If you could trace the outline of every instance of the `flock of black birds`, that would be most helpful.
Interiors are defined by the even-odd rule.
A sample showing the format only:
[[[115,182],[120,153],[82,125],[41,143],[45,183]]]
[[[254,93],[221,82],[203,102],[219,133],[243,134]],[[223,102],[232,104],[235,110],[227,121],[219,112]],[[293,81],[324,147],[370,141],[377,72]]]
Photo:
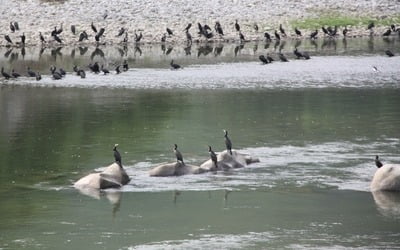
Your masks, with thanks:
[[[85,68],[96,74],[103,73],[106,75],[111,71],[103,65],[99,65],[97,61],[84,68],[80,68],[75,65],[73,71],[82,78],[86,78]],[[198,36],[210,39],[214,37],[214,32],[208,24],[203,25],[198,22]],[[242,46],[246,40],[237,19],[233,27],[239,36],[240,44],[235,50],[235,56]],[[57,69],[55,66],[51,66],[50,71],[51,75],[54,80],[60,80],[67,74],[65,70],[61,68]],[[322,27],[321,29],[325,37],[334,38],[338,35],[338,26],[332,27]],[[92,21],[91,28],[94,33],[95,40],[98,46],[100,39],[105,36],[105,28],[97,29]],[[60,28],[55,27],[51,32],[51,36],[56,43],[63,43],[60,35],[63,31],[63,25],[61,24]],[[278,45],[282,38],[288,36],[284,28],[281,23],[278,30],[274,30],[274,37]],[[293,53],[295,58],[308,60],[311,56],[306,52],[300,52],[296,45]],[[5,72],[2,66],[1,73],[4,79],[17,78],[23,74],[17,73],[13,68],[11,73]],[[119,74],[124,71],[128,71],[128,64],[126,59],[120,64],[115,64],[115,73]],[[393,24],[381,35],[385,37],[397,32],[400,36],[400,28],[395,28],[397,27]],[[190,22],[184,29],[186,36],[188,45],[191,46],[193,40],[190,31],[192,25]],[[161,38],[163,51],[165,51],[164,43],[166,42],[167,38],[175,34],[170,28],[166,28],[166,31]],[[270,54],[265,55],[260,55],[259,60],[264,64],[272,63],[275,60]],[[26,72],[26,76],[33,77],[38,81],[42,79],[40,72],[34,72],[28,67]],[[118,32],[117,37],[125,36],[122,42],[127,44],[128,40],[128,32],[126,28],[122,27]],[[217,21],[215,24],[214,29],[217,35],[223,38],[224,34],[221,24]],[[10,22],[10,29],[12,33],[20,30],[18,22]],[[17,44],[23,48],[22,54],[24,55],[24,50],[26,38],[24,33],[21,34],[21,41]],[[89,36],[86,31],[82,31],[79,35],[79,41],[88,40]],[[285,62],[289,61],[287,57],[282,53],[280,48],[277,54],[280,61]],[[171,69],[175,70],[183,68],[171,59],[170,65]],[[143,37],[142,32],[137,34],[135,29],[135,42],[139,43]],[[267,43],[272,42],[272,37],[268,32],[264,32],[264,37]],[[92,54],[91,59],[98,53],[104,57],[104,53],[97,46],[96,49]],[[309,37],[312,41],[317,39],[318,29],[311,33]],[[296,26],[294,30],[297,37],[303,37],[302,33]],[[372,21],[366,28],[372,33],[375,26]],[[39,37],[42,44],[48,43],[39,31]],[[395,56],[392,51],[386,49],[385,54],[390,57]],[[8,42],[8,46],[13,43],[9,36],[5,34],[5,40]],[[71,31],[74,35],[78,34],[75,26],[71,24]],[[346,37],[349,31],[346,26],[342,31],[343,36]],[[253,24],[253,28],[257,33],[259,29],[257,24]],[[136,45],[135,54],[137,49],[141,55],[140,48]],[[41,53],[45,48],[42,47]],[[186,49],[191,47],[186,47],[185,50],[187,53]],[[169,49],[166,54],[170,53]],[[60,50],[60,47],[55,50]]]

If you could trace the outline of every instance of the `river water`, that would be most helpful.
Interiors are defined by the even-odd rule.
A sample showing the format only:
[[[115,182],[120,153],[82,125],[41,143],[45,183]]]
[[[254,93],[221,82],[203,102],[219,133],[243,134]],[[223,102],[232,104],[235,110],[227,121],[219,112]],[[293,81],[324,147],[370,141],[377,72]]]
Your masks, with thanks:
[[[22,73],[28,65],[42,73],[43,79],[39,82],[25,77],[14,80],[0,80],[0,249],[307,249],[392,249],[400,247],[400,195],[396,193],[370,193],[369,184],[375,171],[374,158],[378,154],[384,163],[400,163],[400,57],[387,58],[383,51],[389,48],[399,55],[400,47],[398,37],[387,41],[375,38],[317,42],[316,46],[306,40],[299,46],[296,41],[289,42],[281,49],[289,56],[290,62],[261,65],[256,57],[269,51],[274,57],[280,46],[250,43],[238,49],[236,44],[193,45],[190,54],[182,48],[162,48],[158,45],[143,45],[140,53],[133,47],[120,55],[117,48],[104,47],[92,57],[95,48],[90,48],[81,56],[79,48],[61,48],[57,53],[48,48],[41,56],[38,48],[27,48],[22,59],[20,50],[1,48],[1,62],[8,72],[12,67]],[[224,150],[223,129],[227,129],[235,149],[259,158],[260,162],[242,169],[176,177],[148,177],[148,171],[158,163],[174,161],[173,144],[178,144],[186,162],[197,165],[208,159],[208,144],[216,151]],[[81,177],[112,162],[114,143],[118,143],[125,167],[133,181],[122,188],[84,195],[73,188],[73,183]],[[85,80],[71,74],[59,81],[52,80],[47,69],[53,64],[71,71],[74,64],[83,65],[96,60],[110,67],[128,58],[131,69],[119,75],[97,75],[88,73]],[[311,53],[311,60],[296,60],[291,56],[294,45]],[[171,58],[185,66],[183,70],[173,71],[167,67]]]

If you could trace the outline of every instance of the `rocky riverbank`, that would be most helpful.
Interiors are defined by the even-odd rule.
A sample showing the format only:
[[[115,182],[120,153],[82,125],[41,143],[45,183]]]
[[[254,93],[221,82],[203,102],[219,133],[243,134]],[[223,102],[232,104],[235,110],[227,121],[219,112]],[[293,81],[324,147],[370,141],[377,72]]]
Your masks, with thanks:
[[[43,33],[46,43],[53,44],[57,43],[50,35],[55,26],[59,30],[62,24],[63,32],[58,35],[66,45],[78,43],[79,34],[85,30],[89,38],[82,43],[95,43],[95,34],[91,27],[92,21],[98,30],[103,27],[106,31],[100,41],[104,43],[119,43],[123,41],[124,35],[117,37],[118,32],[123,26],[128,32],[128,42],[134,42],[134,33],[143,34],[141,42],[148,43],[160,42],[168,26],[175,34],[166,37],[166,41],[180,43],[186,41],[186,36],[184,29],[188,23],[193,23],[190,32],[194,40],[205,40],[198,36],[197,23],[208,24],[213,30],[214,36],[211,40],[235,41],[240,39],[234,27],[237,18],[246,40],[262,40],[265,31],[272,34],[282,23],[289,36],[295,36],[294,26],[304,21],[317,20],[322,17],[326,19],[326,25],[334,25],[335,21],[340,25],[345,23],[350,30],[349,36],[359,36],[371,34],[366,28],[366,22],[375,21],[376,25],[374,35],[381,35],[388,27],[389,22],[399,26],[400,0],[365,0],[361,1],[335,0],[322,1],[316,0],[284,0],[280,1],[266,0],[231,0],[193,1],[185,0],[163,1],[148,0],[92,1],[75,0],[61,1],[29,0],[3,0],[0,10],[1,15],[0,28],[2,37],[0,41],[1,47],[9,43],[3,38],[7,34],[14,43],[22,41],[20,37],[24,32],[27,45],[40,45],[39,32]],[[216,35],[214,29],[214,25],[216,21],[220,22],[224,31],[224,37]],[[315,27],[306,24],[299,28],[304,36],[308,36]],[[12,33],[10,29],[10,22],[18,22],[20,30]],[[342,20],[336,20],[339,16],[349,18],[347,22]],[[71,24],[76,27],[76,36],[71,31]],[[254,28],[255,23],[259,27],[257,32]],[[338,29],[341,36],[343,26]]]

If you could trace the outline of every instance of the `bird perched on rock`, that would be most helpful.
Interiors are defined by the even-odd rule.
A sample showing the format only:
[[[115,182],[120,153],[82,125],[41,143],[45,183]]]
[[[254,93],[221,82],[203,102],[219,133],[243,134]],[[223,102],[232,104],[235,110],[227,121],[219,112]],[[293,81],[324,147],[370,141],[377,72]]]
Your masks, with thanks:
[[[176,70],[181,68],[182,67],[178,64],[174,63],[174,59],[173,61],[172,59],[170,63],[171,69]]]
[[[117,149],[118,144],[115,144],[114,148],[113,149],[113,153],[115,160],[116,163],[121,167],[122,167],[122,161],[121,156]]]
[[[217,160],[217,156],[213,150],[212,150],[211,146],[207,146],[209,147],[209,151],[210,157],[215,166],[215,168],[218,168]]]
[[[174,144],[174,150],[173,150],[175,154],[177,161],[178,163],[179,161],[183,164],[185,164],[183,160],[183,157],[181,153],[178,149],[178,148],[177,144]]]
[[[223,130],[224,132],[224,137],[226,148],[229,152],[231,156],[232,154],[232,143],[229,137],[228,136],[228,132],[227,130]]]

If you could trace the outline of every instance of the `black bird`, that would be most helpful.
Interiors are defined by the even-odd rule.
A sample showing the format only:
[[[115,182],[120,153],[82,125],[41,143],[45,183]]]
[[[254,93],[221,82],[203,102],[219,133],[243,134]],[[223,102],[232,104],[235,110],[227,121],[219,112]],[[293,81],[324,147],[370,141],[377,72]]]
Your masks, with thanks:
[[[246,41],[244,36],[242,32],[240,30],[239,33],[240,42],[242,42]]]
[[[62,79],[62,75],[58,72],[53,71],[55,72],[52,73],[52,77],[54,80],[58,80]]]
[[[197,33],[201,36],[202,35],[204,35],[204,30],[203,26],[199,23],[198,22],[198,26],[199,32]]]
[[[209,151],[210,157],[215,166],[215,168],[218,168],[217,160],[217,156],[213,150],[212,150],[211,146],[207,146],[209,147]]]
[[[79,67],[76,65],[73,66],[73,70],[78,76],[79,74],[78,75],[79,70]]]
[[[310,39],[316,39],[318,34],[318,30],[316,30],[310,34]]]
[[[143,37],[142,33],[141,31],[139,35],[137,35],[136,31],[135,33],[135,42],[137,43],[141,42],[140,41]]]
[[[377,168],[381,168],[383,165],[381,161],[379,160],[379,156],[377,155],[376,154],[375,163],[377,167]]]
[[[280,40],[280,36],[276,30],[275,29],[275,33],[274,33],[276,40],[280,41],[278,40]]]
[[[36,81],[40,81],[42,78],[39,72],[36,73],[38,74],[35,74]]]
[[[57,43],[62,43],[62,40],[56,35],[53,36],[53,37],[55,41],[59,42]]]
[[[63,23],[61,23],[60,29],[56,30],[56,34],[58,35],[62,33],[63,31]]]
[[[128,34],[126,31],[125,36],[122,42],[126,44],[128,41]]]
[[[218,35],[223,36],[224,34],[224,30],[223,32],[221,24],[217,21],[216,23],[215,21],[215,28],[214,26],[216,33],[217,31]]]
[[[224,131],[224,135],[225,143],[227,149],[230,153],[231,156],[232,154],[232,143],[228,136],[228,131],[224,130],[222,131]]]
[[[26,38],[24,33],[20,36],[21,38],[21,43],[24,47],[25,43]]]
[[[11,75],[15,78],[17,78],[21,76],[20,74],[14,71],[14,69],[12,69],[12,71]]]
[[[15,28],[12,22],[10,22],[10,29],[13,34],[15,32]]]
[[[95,62],[92,66],[90,63],[89,67],[93,72],[97,74],[100,73],[100,67],[98,63],[99,62]]]
[[[367,29],[367,30],[371,30],[375,27],[374,22],[372,22],[368,24]]]
[[[271,40],[271,36],[267,31],[266,33],[265,31],[264,36],[267,42],[270,42]]]
[[[95,35],[99,37],[99,38],[102,37],[105,31],[105,28],[100,28],[99,32]]]
[[[167,37],[165,32],[161,38],[161,42],[164,43],[166,42],[166,39]]]
[[[7,35],[4,36],[4,37],[7,42],[12,44],[13,43],[9,36]]]
[[[302,36],[302,34],[300,30],[299,29],[298,30],[296,26],[295,28],[295,32],[297,36]]]
[[[184,30],[184,31],[188,32],[192,25],[192,23],[189,23]]]
[[[392,25],[390,26],[392,31],[395,32],[396,30],[396,28],[394,24],[390,24]]]
[[[82,79],[85,78],[86,78],[86,74],[84,70],[80,69],[78,72],[78,74]]]
[[[299,52],[297,48],[295,48],[294,53],[297,58],[298,59],[304,57],[302,53]]]
[[[59,68],[59,73],[63,76],[67,75],[66,74],[66,71],[62,68]]]
[[[266,59],[264,55],[260,55],[259,58],[260,61],[264,64],[268,64],[269,62],[267,58]]]
[[[121,72],[120,68],[121,66],[122,65],[117,65],[116,69],[115,67],[116,74],[120,74]]]
[[[235,27],[236,31],[239,32],[240,30],[240,24],[239,26],[238,21],[236,18]]]
[[[71,25],[71,31],[75,36],[76,34],[76,29],[75,25]]]
[[[126,71],[127,71],[129,67],[128,68],[128,64],[127,60],[124,60],[123,65],[123,70]]]
[[[205,31],[209,30],[207,31],[212,31],[211,27],[206,24],[203,26],[203,27]]]
[[[279,27],[280,32],[282,35],[282,36],[286,37],[287,36],[283,27],[281,23]]]
[[[190,31],[186,31],[186,34],[187,42],[191,44],[192,42],[192,35],[188,32]]]
[[[115,162],[121,167],[122,167],[122,163],[121,156],[117,149],[118,144],[115,144],[114,148],[113,149],[114,159],[115,157]]]
[[[54,28],[51,33],[51,36],[53,36],[57,35],[57,27],[54,27]]]
[[[92,21],[91,26],[91,27],[94,33],[97,33],[97,29],[93,23]]]
[[[82,31],[84,32],[81,32],[79,38],[79,42],[81,42],[85,39],[88,40],[88,33],[87,35],[86,31]]]
[[[167,26],[166,30],[169,36],[172,36],[173,35],[173,31],[169,28]]]
[[[9,79],[11,77],[8,73],[4,72],[4,68],[2,67],[1,69],[1,73],[2,75],[5,79]]]
[[[15,30],[19,30],[19,26],[18,22],[14,22],[14,24]]]
[[[37,76],[35,72],[30,69],[30,67],[28,67],[27,70],[28,76],[31,77],[36,77]]]
[[[174,144],[174,152],[178,163],[179,161],[183,163],[181,164],[185,164],[183,160],[183,157],[181,153],[178,149],[178,148],[177,144]]]
[[[394,55],[394,53],[393,52],[389,50],[385,50],[385,54],[390,57],[393,57]]]
[[[348,31],[347,27],[345,27],[342,32],[344,37],[346,37],[349,30]]]
[[[253,27],[256,32],[258,32],[259,28],[257,24],[258,23],[254,23]]]
[[[304,59],[309,60],[310,58],[310,54],[309,56],[308,52],[303,52],[302,54]]]
[[[278,54],[281,61],[284,62],[288,62],[288,59],[281,53]]]
[[[39,32],[39,35],[41,43],[46,43],[46,42],[41,32]]]
[[[271,63],[273,62],[271,61],[276,61],[267,53],[267,56],[266,57],[270,64]]]
[[[102,65],[101,66],[101,70],[104,74],[105,75],[110,73],[109,70]]]
[[[382,35],[383,36],[389,36],[391,33],[391,29],[390,28],[386,30]]]
[[[323,28],[321,28],[324,34],[326,35],[330,35],[327,29],[323,26],[321,27]]]
[[[172,59],[170,63],[171,69],[176,70],[181,68],[182,67],[178,64],[174,63],[174,59],[173,61]]]
[[[119,30],[117,35],[115,36],[118,37],[119,37],[123,35],[125,31],[125,28],[123,27],[121,27],[120,30]]]

